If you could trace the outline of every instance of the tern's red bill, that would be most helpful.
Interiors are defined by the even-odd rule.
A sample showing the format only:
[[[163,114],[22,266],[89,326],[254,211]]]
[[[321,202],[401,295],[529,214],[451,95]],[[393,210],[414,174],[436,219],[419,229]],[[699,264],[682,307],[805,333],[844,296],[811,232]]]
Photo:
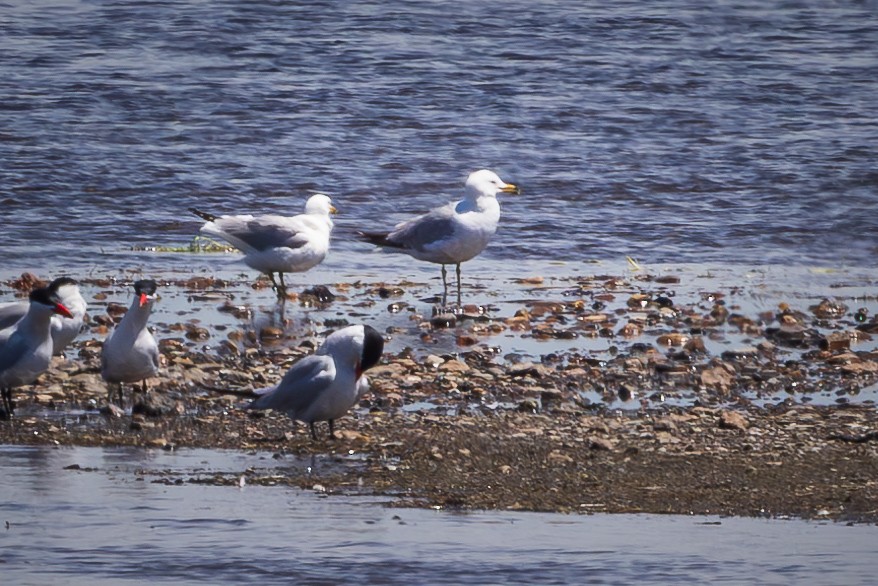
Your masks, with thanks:
[[[56,303],[54,308],[54,312],[68,318],[74,318],[73,314],[64,305],[60,303]]]

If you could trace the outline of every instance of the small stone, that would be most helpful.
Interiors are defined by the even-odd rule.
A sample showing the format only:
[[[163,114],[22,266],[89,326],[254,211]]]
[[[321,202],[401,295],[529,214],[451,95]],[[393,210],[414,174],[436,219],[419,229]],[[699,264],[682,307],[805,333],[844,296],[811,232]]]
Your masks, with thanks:
[[[455,315],[451,313],[440,313],[430,319],[430,325],[435,328],[441,329],[454,327],[457,323],[457,319]]]
[[[589,444],[590,449],[597,451],[612,451],[615,447],[613,443],[609,440],[604,438],[595,437],[590,439]]]
[[[100,408],[99,412],[103,415],[116,418],[122,418],[125,414],[124,410],[118,406],[114,404],[110,403],[105,405]]]
[[[719,426],[724,429],[731,429],[743,431],[746,431],[749,426],[748,422],[744,416],[737,412],[727,410],[720,413]]]
[[[690,340],[690,337],[685,334],[677,332],[671,332],[671,333],[662,335],[657,338],[657,344],[665,346],[682,346]]]
[[[448,360],[439,366],[438,370],[441,372],[452,373],[460,373],[467,372],[471,369],[467,364],[461,361],[457,360]]]

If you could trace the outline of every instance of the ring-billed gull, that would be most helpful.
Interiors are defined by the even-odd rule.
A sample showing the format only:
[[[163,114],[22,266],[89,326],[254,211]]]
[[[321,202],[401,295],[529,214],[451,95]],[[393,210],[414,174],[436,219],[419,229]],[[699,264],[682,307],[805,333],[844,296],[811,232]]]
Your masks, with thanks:
[[[216,216],[193,208],[189,210],[207,221],[200,229],[202,233],[223,239],[244,253],[244,262],[250,267],[268,275],[279,298],[286,298],[285,272],[305,272],[323,261],[329,249],[330,235],[333,225],[330,215],[337,211],[326,194],[315,194],[307,200],[304,213],[291,217],[275,215],[254,216],[250,215]],[[279,282],[275,280],[274,272],[279,274]]]
[[[61,302],[72,314],[72,318],[63,318],[57,314],[51,315],[51,333],[53,341],[53,355],[61,355],[63,351],[75,338],[81,330],[87,309],[86,303],[75,280],[68,277],[59,277],[49,284],[50,289],[56,292]],[[14,325],[25,316],[30,305],[27,301],[0,304],[0,346],[6,341],[12,333]]]
[[[505,182],[493,171],[483,169],[470,174],[466,180],[464,198],[458,202],[451,203],[399,224],[390,232],[359,232],[360,237],[367,241],[391,250],[398,250],[418,259],[442,265],[443,307],[447,301],[447,264],[456,264],[458,306],[461,302],[460,264],[471,259],[483,251],[496,231],[500,215],[500,208],[496,197],[499,192],[518,194],[519,190],[517,186]]]
[[[15,324],[10,336],[0,348],[0,390],[6,418],[15,414],[12,399],[12,389],[19,386],[30,384],[49,367],[53,350],[53,343],[51,335],[51,318],[55,313],[71,319],[72,314],[62,303],[56,292],[50,286],[32,290],[29,296],[29,308],[24,317]]]
[[[147,322],[158,296],[156,282],[152,280],[140,280],[134,283],[135,297],[128,311],[104,342],[102,350],[101,375],[108,384],[108,402],[112,403],[113,395],[113,385],[117,383],[119,405],[123,406],[123,383],[134,383],[142,380],[142,391],[147,392],[146,380],[156,375],[159,368],[159,351],[157,342],[147,327]]]
[[[290,418],[308,423],[312,438],[316,440],[315,421],[328,421],[330,437],[334,437],[334,420],[343,416],[368,389],[368,379],[363,373],[378,363],[383,352],[384,340],[378,331],[367,325],[355,325],[343,328],[329,335],[315,353],[296,362],[277,385],[253,391],[236,391],[210,388],[218,392],[254,398],[247,409],[272,409],[286,413]]]

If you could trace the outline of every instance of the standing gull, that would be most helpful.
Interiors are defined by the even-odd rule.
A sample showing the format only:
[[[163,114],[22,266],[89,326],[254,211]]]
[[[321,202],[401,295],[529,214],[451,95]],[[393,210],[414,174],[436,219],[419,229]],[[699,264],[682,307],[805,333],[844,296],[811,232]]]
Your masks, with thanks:
[[[461,302],[461,263],[471,259],[483,251],[496,230],[500,215],[500,208],[496,197],[499,192],[518,194],[520,190],[514,185],[503,182],[496,173],[489,170],[480,170],[469,174],[465,184],[465,194],[462,200],[434,209],[427,213],[396,225],[392,232],[360,232],[359,236],[366,241],[389,249],[403,252],[417,259],[440,264],[443,284],[443,307],[447,301],[447,274],[445,264],[456,264],[458,306]]]
[[[51,335],[51,318],[55,313],[69,318],[73,315],[62,303],[56,292],[50,286],[30,291],[28,312],[14,326],[10,336],[0,348],[0,389],[2,396],[2,401],[6,417],[11,417],[15,411],[12,401],[12,389],[32,382],[49,367],[53,350],[53,343]]]
[[[254,216],[250,215],[216,216],[190,207],[191,212],[206,220],[200,231],[205,234],[223,239],[244,253],[244,261],[248,266],[268,275],[279,298],[286,298],[285,272],[305,272],[323,261],[329,249],[330,235],[333,225],[330,215],[337,211],[327,194],[315,194],[307,200],[304,214],[291,217],[272,215]],[[279,283],[275,278],[274,273],[279,273]]]
[[[219,389],[211,389],[220,392],[256,398],[246,407],[250,409],[272,409],[286,413],[290,418],[308,423],[312,438],[316,440],[315,421],[328,421],[330,437],[334,438],[334,420],[344,415],[368,389],[368,379],[363,373],[378,363],[383,352],[384,340],[378,331],[367,325],[354,325],[339,330],[330,334],[316,352],[296,362],[277,385],[253,391],[231,391]]]
[[[119,405],[123,404],[123,383],[135,383],[141,380],[143,393],[147,391],[146,379],[156,375],[159,368],[159,354],[158,345],[154,337],[147,327],[147,322],[155,302],[158,298],[156,293],[157,285],[154,280],[140,280],[134,283],[135,297],[128,311],[103,344],[101,362],[101,375],[108,384],[108,403],[113,401],[113,384],[117,385]]]
[[[56,313],[51,316],[51,333],[53,341],[53,355],[61,355],[63,351],[75,338],[80,333],[87,308],[86,303],[80,292],[77,282],[73,279],[68,277],[61,277],[56,279],[49,285],[50,289],[56,292],[61,302],[72,314],[72,318],[62,317]],[[12,333],[16,323],[25,316],[29,307],[29,302],[13,302],[0,305],[0,345],[6,342]]]

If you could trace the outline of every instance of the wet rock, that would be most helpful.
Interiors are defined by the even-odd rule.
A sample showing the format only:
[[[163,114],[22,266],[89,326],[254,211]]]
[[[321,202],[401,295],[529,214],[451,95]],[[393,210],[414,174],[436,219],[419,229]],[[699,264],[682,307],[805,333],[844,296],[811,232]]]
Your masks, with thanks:
[[[192,324],[186,324],[186,331],[185,335],[187,339],[195,341],[202,341],[206,340],[210,338],[210,332],[206,328],[202,327]]]
[[[851,336],[846,332],[833,332],[828,335],[823,337],[820,343],[820,348],[832,352],[842,351],[850,349],[851,341]]]
[[[649,304],[651,300],[650,296],[646,294],[635,294],[628,298],[626,303],[628,307],[635,309],[645,309]]]
[[[725,351],[721,355],[722,359],[728,361],[733,361],[754,358],[760,355],[758,348],[748,346],[747,347],[743,347]]]
[[[405,291],[399,287],[390,287],[380,286],[376,291],[378,296],[383,299],[387,299],[391,297],[396,297],[404,295]]]
[[[619,330],[618,335],[622,336],[627,338],[636,337],[642,334],[643,328],[640,324],[632,321],[630,321],[626,324]]]
[[[106,313],[111,317],[115,318],[120,317],[126,313],[128,309],[127,306],[116,303],[109,303],[106,308]]]
[[[451,328],[457,324],[457,319],[455,315],[451,313],[439,313],[431,318],[430,323],[431,326],[438,329]]]
[[[260,329],[259,338],[264,341],[276,341],[281,339],[284,337],[284,333],[282,329],[269,326],[267,326]]]
[[[544,278],[540,276],[532,276],[534,277],[517,278],[512,281],[519,284],[532,285],[540,285],[544,283]]]
[[[684,350],[692,354],[706,354],[706,349],[704,341],[701,336],[695,336],[688,340],[684,345]]]
[[[28,292],[38,287],[45,287],[49,283],[28,272],[25,272],[17,279],[10,282],[11,287],[19,291]]]
[[[822,337],[815,331],[807,328],[797,323],[783,323],[779,328],[767,328],[764,335],[770,340],[780,345],[799,348],[814,346],[818,346]]]
[[[178,413],[177,403],[170,398],[162,394],[151,392],[139,398],[134,404],[132,408],[132,414],[138,414],[150,417],[160,417]]]
[[[249,307],[242,305],[236,305],[227,299],[224,304],[219,307],[218,310],[223,313],[227,313],[232,315],[238,319],[250,319],[252,316],[252,312]]]
[[[550,368],[541,364],[535,364],[531,362],[526,362],[524,363],[516,364],[509,369],[508,374],[513,377],[522,377],[529,376],[535,378],[543,378],[551,375],[554,371]]]
[[[677,332],[673,332],[661,335],[657,339],[657,343],[664,346],[682,346],[687,343],[690,339],[688,335]]]
[[[815,316],[821,319],[837,319],[842,317],[847,313],[848,308],[845,304],[827,299],[823,299],[820,303],[809,308]]]
[[[338,297],[330,291],[328,287],[322,285],[318,285],[311,288],[304,290],[299,297],[299,302],[304,305],[327,304],[333,301]]]
[[[99,411],[102,415],[104,415],[115,418],[120,418],[125,415],[125,411],[121,408],[113,403],[102,405]]]

